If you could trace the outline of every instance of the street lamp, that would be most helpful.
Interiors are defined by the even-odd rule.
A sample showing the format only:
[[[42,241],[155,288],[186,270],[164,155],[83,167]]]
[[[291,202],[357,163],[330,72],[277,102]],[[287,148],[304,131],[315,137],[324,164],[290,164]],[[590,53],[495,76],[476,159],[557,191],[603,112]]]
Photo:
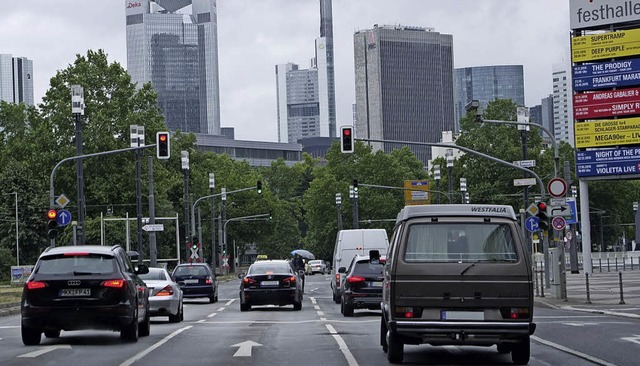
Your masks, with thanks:
[[[452,182],[453,184],[452,175],[452,171],[454,162],[453,153],[453,149],[447,149],[446,154],[446,166],[448,169],[448,189],[449,201],[452,202],[452,195],[453,189]]]
[[[350,185],[349,188],[350,197],[352,204],[352,213],[353,225],[353,229],[358,229],[359,227],[358,214],[358,190],[352,185]]]
[[[84,101],[83,87],[79,85],[70,85],[72,105],[72,111],[75,121],[76,156],[83,156],[82,127],[85,106]],[[80,246],[84,244],[85,211],[84,192],[83,163],[82,159],[76,159],[77,185],[78,217],[77,233]]]
[[[185,214],[184,218],[185,224],[185,238],[186,258],[190,258],[189,252],[190,248],[189,241],[190,243],[189,206],[189,169],[190,171],[189,162],[189,152],[184,150],[181,153],[181,166],[183,171],[184,183],[184,206]]]
[[[216,246],[215,237],[215,198],[214,194],[215,186],[215,173],[209,173],[209,185],[212,202],[211,203],[211,262],[214,269],[217,267],[218,259],[216,255],[216,249],[215,251]]]
[[[341,210],[341,193],[336,193],[335,195],[335,199],[337,210],[337,224],[338,230],[342,230],[343,228]]]
[[[465,200],[465,195],[467,192],[467,183],[466,178],[460,178],[460,184],[461,200],[462,202],[460,203],[466,203]]]
[[[441,175],[440,166],[438,163],[438,165],[434,165],[434,178],[436,182],[436,191],[438,191],[437,194],[437,203],[440,204],[440,199],[439,184],[441,179]]]

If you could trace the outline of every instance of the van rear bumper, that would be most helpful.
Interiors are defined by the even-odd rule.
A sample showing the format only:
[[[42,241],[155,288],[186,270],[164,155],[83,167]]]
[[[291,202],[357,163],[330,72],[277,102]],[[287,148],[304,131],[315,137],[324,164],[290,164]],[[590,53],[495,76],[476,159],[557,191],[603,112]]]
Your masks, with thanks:
[[[511,338],[531,335],[535,332],[536,324],[527,322],[467,322],[427,321],[402,321],[392,320],[387,324],[390,330],[399,334],[411,337],[424,337],[437,336],[447,337],[457,334],[464,334],[465,337],[474,336],[504,338]]]

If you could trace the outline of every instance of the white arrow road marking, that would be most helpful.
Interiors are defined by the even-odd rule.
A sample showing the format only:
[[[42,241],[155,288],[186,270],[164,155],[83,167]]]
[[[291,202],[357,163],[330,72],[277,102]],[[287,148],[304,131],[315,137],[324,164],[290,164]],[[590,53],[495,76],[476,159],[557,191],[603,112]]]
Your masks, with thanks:
[[[640,344],[640,335],[635,335],[632,337],[623,337],[620,339],[627,341],[629,341],[635,343]]]
[[[57,349],[71,349],[71,345],[58,345],[54,346],[47,346],[40,349],[36,351],[31,352],[17,356],[17,357],[22,358],[34,358]]]
[[[231,347],[239,347],[239,348],[232,357],[251,357],[252,353],[252,347],[258,347],[263,345],[249,340],[243,342],[232,345]]]

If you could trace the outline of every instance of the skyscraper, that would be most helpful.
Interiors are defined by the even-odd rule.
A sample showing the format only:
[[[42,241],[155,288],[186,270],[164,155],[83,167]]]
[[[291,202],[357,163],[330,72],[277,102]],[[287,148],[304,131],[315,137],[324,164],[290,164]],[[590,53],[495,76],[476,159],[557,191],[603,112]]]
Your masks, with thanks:
[[[454,70],[455,115],[456,131],[460,132],[460,119],[466,115],[465,105],[473,100],[478,100],[482,108],[486,108],[489,102],[498,99],[510,99],[519,106],[525,106],[523,65],[499,65],[497,66],[488,66],[459,68]]]
[[[24,57],[13,57],[9,54],[0,54],[0,100],[12,103],[19,103],[23,102],[27,105],[34,105],[33,74],[33,65],[32,61]]]
[[[453,39],[451,35],[441,34],[429,28],[398,26],[376,26],[372,29],[359,31],[354,34],[355,77],[356,97],[356,137],[364,138],[423,142],[439,142],[443,131],[454,131],[453,76]],[[426,166],[432,155],[430,146],[407,145]],[[374,149],[382,149],[386,152],[402,147],[402,144],[372,143]]]
[[[217,32],[217,13],[216,0],[138,0],[134,2],[125,0],[126,12],[127,48],[127,67],[134,83],[141,87],[143,83],[150,82],[158,93],[158,103],[164,115],[167,127],[172,130],[220,135],[220,111]],[[186,13],[191,5],[191,13]]]
[[[291,63],[276,65],[278,132],[278,141],[283,143],[292,142],[297,142],[298,139],[316,137],[336,137],[336,118],[333,46],[332,11],[331,0],[320,0],[320,36],[315,41],[315,56],[311,60],[310,69],[300,69],[297,64]]]
[[[553,127],[553,131],[556,141],[563,141],[568,143],[575,147],[573,121],[573,99],[571,84],[572,86],[570,65],[560,64],[555,64],[553,67]]]

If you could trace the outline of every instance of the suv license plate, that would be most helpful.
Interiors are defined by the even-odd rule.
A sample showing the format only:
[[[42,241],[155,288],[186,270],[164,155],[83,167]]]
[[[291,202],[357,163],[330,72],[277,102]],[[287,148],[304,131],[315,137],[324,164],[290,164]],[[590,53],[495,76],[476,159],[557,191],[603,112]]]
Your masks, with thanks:
[[[59,293],[60,297],[67,297],[86,296],[91,296],[91,290],[88,288],[75,288],[73,289],[61,289]]]

